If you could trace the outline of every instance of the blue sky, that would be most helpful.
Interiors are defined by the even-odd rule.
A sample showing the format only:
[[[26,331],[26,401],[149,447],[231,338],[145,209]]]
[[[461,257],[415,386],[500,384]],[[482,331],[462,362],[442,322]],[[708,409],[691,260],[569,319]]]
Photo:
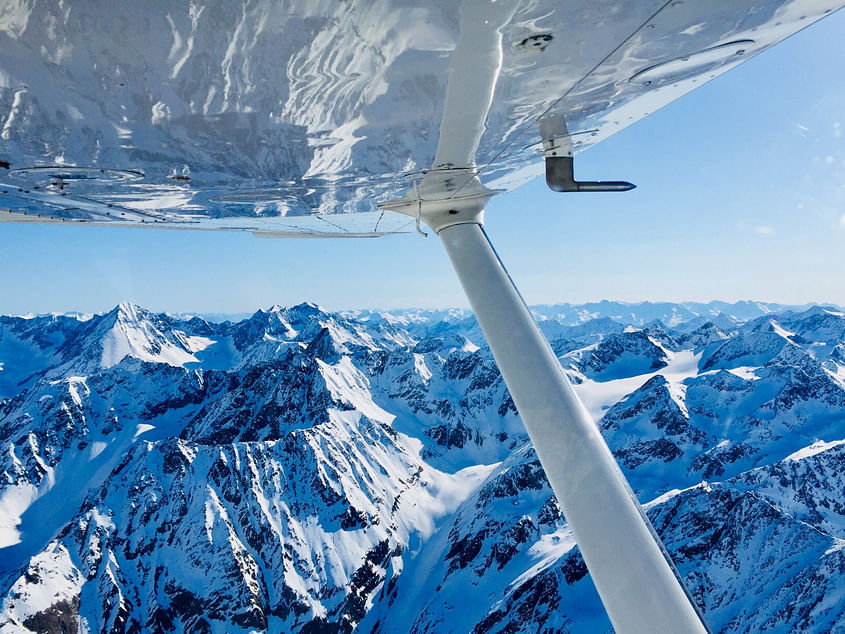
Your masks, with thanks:
[[[607,298],[630,301],[748,299],[794,303],[817,301],[845,305],[845,12],[840,11],[584,153],[575,162],[579,179],[630,179],[639,188],[624,194],[554,194],[539,180],[493,200],[487,210],[487,231],[528,303],[582,302]],[[124,299],[158,311],[241,313],[272,305],[314,301],[330,309],[466,306],[466,301],[437,238],[412,235],[362,240],[267,240],[245,235],[98,228],[1,225],[0,314],[107,310]]]

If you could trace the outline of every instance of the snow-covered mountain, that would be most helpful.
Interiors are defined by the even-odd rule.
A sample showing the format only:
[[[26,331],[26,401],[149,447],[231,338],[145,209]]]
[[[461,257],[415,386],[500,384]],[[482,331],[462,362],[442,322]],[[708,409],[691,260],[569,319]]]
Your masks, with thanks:
[[[474,319],[464,311],[326,312],[312,304],[259,311],[247,319],[217,323],[197,317],[167,316],[123,303],[106,315],[0,318],[0,632],[351,632],[597,632],[611,628],[580,556]],[[715,631],[845,631],[845,314],[833,308],[740,304],[600,304],[534,308],[536,315]]]

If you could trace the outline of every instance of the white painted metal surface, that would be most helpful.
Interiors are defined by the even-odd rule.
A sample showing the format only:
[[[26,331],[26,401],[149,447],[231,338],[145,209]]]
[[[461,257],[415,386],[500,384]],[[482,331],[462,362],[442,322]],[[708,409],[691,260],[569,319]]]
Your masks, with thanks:
[[[703,632],[707,630],[597,428],[564,375],[557,358],[535,324],[525,304],[479,223],[466,223],[445,227],[439,234],[468,297],[549,480],[573,533],[604,605],[617,632],[642,634]]]

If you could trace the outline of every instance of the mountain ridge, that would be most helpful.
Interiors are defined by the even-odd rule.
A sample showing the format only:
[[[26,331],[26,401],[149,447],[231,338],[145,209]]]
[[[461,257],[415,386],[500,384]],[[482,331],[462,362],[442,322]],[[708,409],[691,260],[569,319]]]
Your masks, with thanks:
[[[128,304],[85,320],[73,318],[0,318],[0,538],[0,631],[181,631],[426,632],[603,631],[610,626],[475,319],[454,311],[425,316],[331,313],[311,304],[257,311],[243,321],[221,323],[156,314]],[[843,627],[845,510],[839,498],[845,437],[845,314],[822,308],[751,315],[760,306],[741,305],[742,318],[721,313],[721,327],[697,314],[672,325],[643,312],[626,324],[605,316],[546,317],[540,322],[585,402],[715,630],[729,632],[774,626],[820,632]],[[126,344],[104,360],[105,342],[115,339],[115,327]],[[745,586],[754,587],[758,599],[742,598]],[[786,543],[793,554],[777,558]]]

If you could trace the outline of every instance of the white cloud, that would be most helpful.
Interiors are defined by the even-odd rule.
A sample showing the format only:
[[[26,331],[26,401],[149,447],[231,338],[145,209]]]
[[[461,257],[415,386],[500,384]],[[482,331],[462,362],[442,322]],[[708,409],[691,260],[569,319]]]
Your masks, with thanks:
[[[840,138],[842,136],[842,132],[840,122],[834,122],[833,127],[834,131],[834,135],[836,138]]]
[[[756,233],[765,235],[769,235],[773,233],[774,231],[771,227],[765,226],[756,226],[754,230]]]
[[[842,215],[840,219],[840,222],[841,226],[845,227],[845,215]]]

